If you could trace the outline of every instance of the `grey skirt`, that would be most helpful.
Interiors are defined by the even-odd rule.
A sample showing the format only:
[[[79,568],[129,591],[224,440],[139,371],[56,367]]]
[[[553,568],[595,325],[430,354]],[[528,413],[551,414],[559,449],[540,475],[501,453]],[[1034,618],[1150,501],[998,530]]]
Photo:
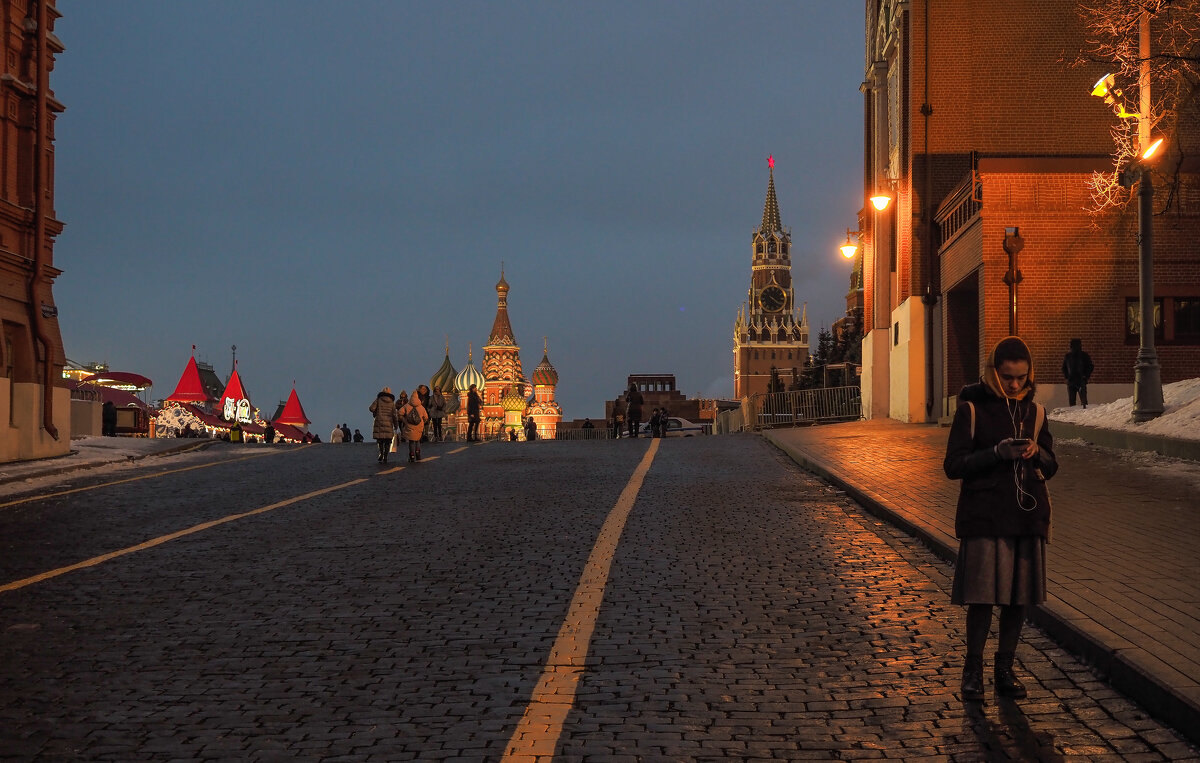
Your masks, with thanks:
[[[1044,603],[1046,596],[1045,538],[1038,536],[1007,536],[1003,537],[970,537],[961,539],[954,573],[951,603],[956,604],[1028,605]]]

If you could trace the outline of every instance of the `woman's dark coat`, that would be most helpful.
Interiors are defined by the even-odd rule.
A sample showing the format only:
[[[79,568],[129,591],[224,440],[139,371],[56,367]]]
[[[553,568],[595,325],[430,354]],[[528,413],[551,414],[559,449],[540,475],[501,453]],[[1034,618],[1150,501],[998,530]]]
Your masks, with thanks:
[[[381,391],[368,409],[374,416],[372,435],[374,440],[388,440],[392,438],[398,422],[395,405],[395,397],[389,392]]]
[[[643,401],[643,397],[640,391],[635,387],[631,387],[627,394],[627,415],[631,420],[640,421],[641,417]]]
[[[1002,399],[981,382],[963,387],[948,439],[944,470],[949,478],[962,480],[955,521],[955,533],[958,538],[981,536],[991,537],[1029,535],[1047,537],[1050,519],[1050,500],[1045,481],[1054,476],[1058,468],[1047,420],[1043,421],[1037,440],[1039,451],[1032,459],[1011,461],[997,456],[993,447],[1004,439],[1012,437],[1033,438],[1037,408],[1032,391],[1024,401]],[[1020,496],[1024,509],[1018,504],[1017,479],[1028,496]],[[971,407],[968,402],[974,406],[974,434],[971,433]]]

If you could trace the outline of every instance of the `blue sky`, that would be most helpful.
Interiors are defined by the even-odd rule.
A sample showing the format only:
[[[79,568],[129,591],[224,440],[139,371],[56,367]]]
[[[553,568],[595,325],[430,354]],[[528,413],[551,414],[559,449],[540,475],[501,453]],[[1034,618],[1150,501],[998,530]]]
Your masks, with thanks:
[[[440,367],[448,335],[452,363],[460,370],[473,343],[477,367],[495,312],[501,261],[510,286],[509,311],[527,374],[540,362],[544,335],[560,378],[558,397],[567,418],[598,417],[630,373],[673,373],[687,395],[732,395],[732,325],[749,283],[750,235],[761,219],[769,153],[776,157],[776,185],[783,222],[793,233],[793,275],[799,300],[807,301],[813,336],[844,313],[849,270],[836,251],[862,204],[862,4],[818,2],[318,2],[304,0],[61,2],[56,31],[65,44],[50,83],[67,110],[56,123],[56,207],[67,227],[56,243],[55,264],[64,271],[54,289],[68,358],[149,375],[155,399],[170,395],[193,346],[225,378],[233,344],[253,404],[269,410],[295,386],[321,436],[339,422],[366,427],[366,407],[382,385],[410,390]]]

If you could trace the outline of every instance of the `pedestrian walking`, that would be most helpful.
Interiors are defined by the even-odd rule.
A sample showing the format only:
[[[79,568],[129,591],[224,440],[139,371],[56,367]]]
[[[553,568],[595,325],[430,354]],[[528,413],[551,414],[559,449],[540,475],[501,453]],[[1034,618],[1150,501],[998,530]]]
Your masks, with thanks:
[[[962,480],[955,517],[955,533],[960,542],[953,580],[951,603],[966,606],[966,652],[961,687],[964,702],[984,699],[983,654],[995,606],[1000,606],[998,646],[994,661],[994,690],[998,696],[1026,697],[1026,689],[1012,670],[1026,607],[1042,603],[1046,595],[1045,551],[1051,520],[1051,505],[1046,483],[1058,469],[1044,407],[1033,400],[1036,389],[1032,356],[1025,342],[1012,335],[999,342],[990,355],[981,382],[963,387],[948,438],[944,469],[949,478]]]
[[[635,382],[631,383],[626,396],[626,416],[628,427],[629,436],[634,438],[638,437],[638,429],[640,426],[643,401],[643,397]]]
[[[479,437],[478,432],[481,419],[481,411],[482,401],[475,384],[471,384],[468,391],[467,402],[468,427],[466,441],[478,441]]]
[[[446,401],[441,389],[435,388],[431,392],[429,414],[432,425],[432,435],[434,440],[439,442],[443,439],[442,425],[442,421],[446,414]]]
[[[341,426],[343,437],[343,442],[347,443],[351,442],[352,435],[350,429],[346,423],[343,423]]]
[[[359,429],[356,428],[353,433],[353,443],[360,443],[364,442],[364,437]]]
[[[102,436],[108,437],[112,437],[116,436],[117,420],[117,410],[115,404],[111,401],[105,401],[102,407]]]
[[[538,438],[536,424],[534,417],[530,416],[525,419],[524,428],[526,441],[533,441]]]
[[[1082,349],[1082,340],[1074,337],[1070,342],[1070,350],[1064,357],[1062,368],[1062,374],[1067,383],[1069,406],[1075,406],[1077,396],[1083,407],[1087,409],[1087,384],[1094,370],[1093,362],[1089,354]]]
[[[276,437],[276,433],[272,422],[268,421],[264,427],[263,440],[266,444],[273,444]]]
[[[341,443],[344,439],[344,434],[340,425],[336,425],[331,432],[330,437],[330,443]]]
[[[401,428],[404,438],[408,443],[409,454],[408,461],[412,462],[419,461],[421,457],[420,445],[425,426],[429,419],[428,412],[422,404],[418,388],[404,405],[398,409],[398,414]]]
[[[613,405],[613,416],[611,424],[612,432],[612,438],[615,439],[619,438],[624,425],[626,409],[626,404],[623,395],[618,395]]]
[[[370,406],[369,410],[374,416],[372,435],[377,442],[379,451],[377,461],[381,463],[387,463],[387,458],[394,432],[398,423],[396,411],[395,397],[389,388],[385,386]]]

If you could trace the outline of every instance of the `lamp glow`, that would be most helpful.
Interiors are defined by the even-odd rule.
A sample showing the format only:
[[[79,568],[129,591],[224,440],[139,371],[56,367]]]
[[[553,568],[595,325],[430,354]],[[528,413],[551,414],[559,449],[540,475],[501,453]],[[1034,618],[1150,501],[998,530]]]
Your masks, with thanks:
[[[1150,144],[1141,155],[1142,160],[1148,159],[1160,148],[1164,141],[1164,138],[1159,138]]]
[[[1096,82],[1090,94],[1096,97],[1105,97],[1115,82],[1115,76],[1110,73],[1105,75]]]
[[[877,210],[882,211],[886,209],[890,203],[891,199],[889,196],[880,194],[870,197],[870,201]]]
[[[853,235],[851,230],[847,228],[846,235],[846,240],[844,244],[839,247],[842,254],[846,259],[850,259],[854,257],[857,251],[858,246],[852,242],[851,237]]]

